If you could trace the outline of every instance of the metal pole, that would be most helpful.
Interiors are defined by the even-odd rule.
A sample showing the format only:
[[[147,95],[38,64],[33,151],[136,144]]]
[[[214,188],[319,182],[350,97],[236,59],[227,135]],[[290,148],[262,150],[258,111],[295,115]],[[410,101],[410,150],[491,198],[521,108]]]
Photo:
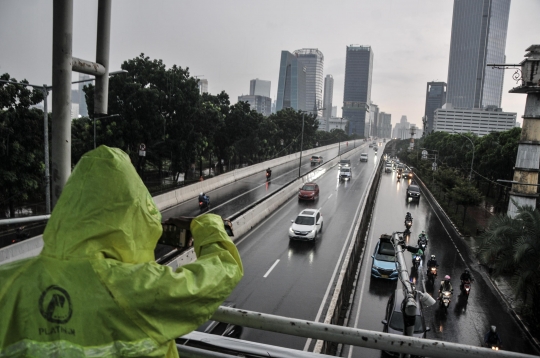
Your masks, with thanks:
[[[304,124],[304,113],[302,113],[302,125],[301,142],[300,159],[299,164],[298,177],[302,176],[301,175],[301,162],[302,156],[303,142]]]
[[[472,176],[473,166],[474,160],[475,148],[474,144],[471,139],[466,136],[465,136],[460,133],[454,131],[454,133],[458,134],[463,137],[467,139],[471,143],[472,147],[473,154],[472,155],[471,167],[470,171],[469,180],[470,182],[472,180]]]
[[[49,150],[48,127],[48,108],[47,101],[48,93],[46,84],[43,85],[44,103],[44,153],[45,175],[45,189],[46,199],[45,197],[46,205],[46,214],[51,214],[51,204],[50,181],[49,156]]]
[[[100,76],[96,76],[96,85],[94,99],[94,119],[97,114],[106,114],[108,106],[109,67],[110,38],[111,18],[111,0],[99,0],[98,7],[97,39],[96,50],[96,62],[105,67],[105,73]]]
[[[96,118],[96,113],[94,113],[93,118],[93,133],[94,145],[94,149],[96,149],[96,120],[95,116]]]
[[[263,330],[345,344],[381,350],[432,357],[454,358],[458,357],[469,358],[480,357],[535,357],[527,354],[505,351],[497,351],[485,348],[449,342],[441,342],[434,340],[406,336],[329,324],[273,315],[241,309],[221,306],[214,312],[212,319],[217,321],[230,323]]]
[[[52,206],[56,205],[63,188],[69,177],[71,172],[71,111],[72,41],[73,19],[73,0],[54,0],[53,5],[53,52],[52,67],[53,81],[52,85],[54,89],[53,95],[52,122],[52,139],[51,143],[52,155]]]

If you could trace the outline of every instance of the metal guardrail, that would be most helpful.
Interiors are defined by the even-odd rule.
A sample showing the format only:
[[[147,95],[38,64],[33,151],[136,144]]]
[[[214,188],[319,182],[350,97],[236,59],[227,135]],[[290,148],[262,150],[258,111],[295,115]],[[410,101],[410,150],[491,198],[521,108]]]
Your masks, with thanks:
[[[508,351],[496,350],[468,345],[419,338],[347,327],[291,318],[228,307],[219,307],[211,319],[219,321],[257,329],[308,338],[318,339],[331,342],[375,349],[422,356],[448,358],[476,358],[480,356],[484,357],[531,358],[536,356]],[[313,353],[313,357],[320,357],[318,353]]]
[[[3,225],[26,223],[40,221],[48,220],[50,217],[50,215],[43,215],[39,216],[31,216],[18,218],[6,219],[0,220],[0,226]]]

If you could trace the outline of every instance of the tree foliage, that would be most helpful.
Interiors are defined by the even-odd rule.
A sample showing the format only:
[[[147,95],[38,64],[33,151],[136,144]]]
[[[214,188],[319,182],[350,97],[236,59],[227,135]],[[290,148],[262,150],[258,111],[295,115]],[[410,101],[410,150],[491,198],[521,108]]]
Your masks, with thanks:
[[[10,217],[15,217],[15,203],[25,202],[40,196],[43,190],[44,166],[44,154],[43,143],[44,139],[43,114],[41,110],[30,107],[43,101],[43,92],[24,85],[0,82],[0,202],[4,212],[8,209]],[[9,74],[3,74],[0,79],[17,82],[15,78],[10,78]],[[29,83],[23,79],[23,83]]]
[[[515,219],[505,215],[499,215],[492,218],[486,231],[482,236],[483,241],[479,249],[479,256],[481,261],[492,269],[495,276],[503,274],[512,274],[514,287],[516,291],[516,296],[522,298],[525,304],[532,313],[531,317],[536,319],[533,324],[540,328],[540,262],[539,258],[540,252],[540,212],[531,207],[519,207]]]

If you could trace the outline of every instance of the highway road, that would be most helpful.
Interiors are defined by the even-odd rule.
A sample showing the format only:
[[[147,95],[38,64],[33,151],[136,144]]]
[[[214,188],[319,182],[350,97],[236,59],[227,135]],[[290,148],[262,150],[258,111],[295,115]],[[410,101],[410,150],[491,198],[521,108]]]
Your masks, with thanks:
[[[278,190],[298,177],[299,160],[295,160],[272,168],[272,176],[270,182],[266,181],[265,171],[261,171],[260,175],[252,175],[232,183],[206,193],[210,196],[211,206],[207,212],[218,214],[224,218],[228,218],[248,206],[263,198],[273,192]],[[201,214],[198,205],[198,198],[194,198],[179,205],[163,210],[162,215],[164,221],[171,217],[185,216],[194,217]],[[362,140],[346,142],[340,144],[340,152],[344,153],[359,146],[368,146],[368,144]],[[302,159],[301,174],[303,175],[316,168],[310,164],[310,156],[304,155]],[[325,163],[338,155],[338,148],[333,148],[316,154],[322,155]],[[161,257],[173,249],[168,246],[158,245],[155,251],[156,259]]]
[[[318,321],[323,313],[336,279],[338,267],[343,257],[346,243],[350,241],[359,210],[360,200],[376,165],[380,158],[366,145],[365,152],[369,153],[369,162],[359,162],[361,150],[351,157],[353,176],[351,182],[339,182],[338,177],[338,167],[334,167],[315,180],[320,185],[320,198],[314,202],[299,202],[296,197],[290,200],[265,221],[259,225],[237,243],[243,261],[245,273],[244,277],[232,293],[228,300],[235,302],[238,308],[289,317]],[[322,233],[315,242],[291,242],[288,237],[288,230],[292,221],[305,208],[321,208],[324,220]],[[303,338],[245,328],[241,339],[302,350],[307,347],[307,340]],[[384,148],[379,147],[379,153]]]
[[[449,228],[439,219],[441,214],[433,209],[423,193],[419,203],[411,203],[406,200],[406,189],[408,181],[397,181],[395,172],[382,174],[371,225],[354,302],[348,326],[382,332],[383,326],[381,322],[385,317],[386,305],[391,294],[397,288],[397,283],[376,279],[370,277],[371,259],[377,241],[381,234],[404,230],[404,218],[407,211],[411,212],[414,217],[410,244],[416,246],[418,235],[422,230],[426,230],[429,240],[426,255],[435,254],[440,265],[438,280],[434,284],[424,284],[425,268],[423,263],[418,275],[411,276],[418,289],[436,297],[440,283],[440,278],[448,274],[454,287],[454,295],[447,315],[442,314],[438,304],[424,309],[426,325],[432,329],[427,334],[427,338],[444,341],[480,346],[486,333],[491,325],[496,325],[503,341],[504,349],[530,354],[537,354],[514,319],[492,286],[486,279],[485,272],[468,256],[463,239],[457,239],[449,234]],[[459,299],[459,277],[465,268],[469,268],[474,278],[468,303]],[[376,350],[347,346],[342,357],[381,357],[381,352]],[[410,252],[405,252],[406,261],[410,274],[412,260]]]

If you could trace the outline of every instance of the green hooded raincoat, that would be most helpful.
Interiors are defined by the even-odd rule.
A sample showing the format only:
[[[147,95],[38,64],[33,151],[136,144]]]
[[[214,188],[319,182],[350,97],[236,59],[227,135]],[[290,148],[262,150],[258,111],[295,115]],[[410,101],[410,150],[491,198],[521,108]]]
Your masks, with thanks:
[[[118,149],[102,146],[83,156],[71,175],[53,212],[44,233],[44,248],[39,256],[14,262],[0,266],[0,357],[178,357],[174,339],[191,331],[207,320],[230,293],[243,275],[242,263],[235,245],[224,231],[222,218],[209,213],[192,220],[191,227],[197,261],[173,271],[170,267],[155,264],[154,249],[162,232],[161,215],[126,154]]]

